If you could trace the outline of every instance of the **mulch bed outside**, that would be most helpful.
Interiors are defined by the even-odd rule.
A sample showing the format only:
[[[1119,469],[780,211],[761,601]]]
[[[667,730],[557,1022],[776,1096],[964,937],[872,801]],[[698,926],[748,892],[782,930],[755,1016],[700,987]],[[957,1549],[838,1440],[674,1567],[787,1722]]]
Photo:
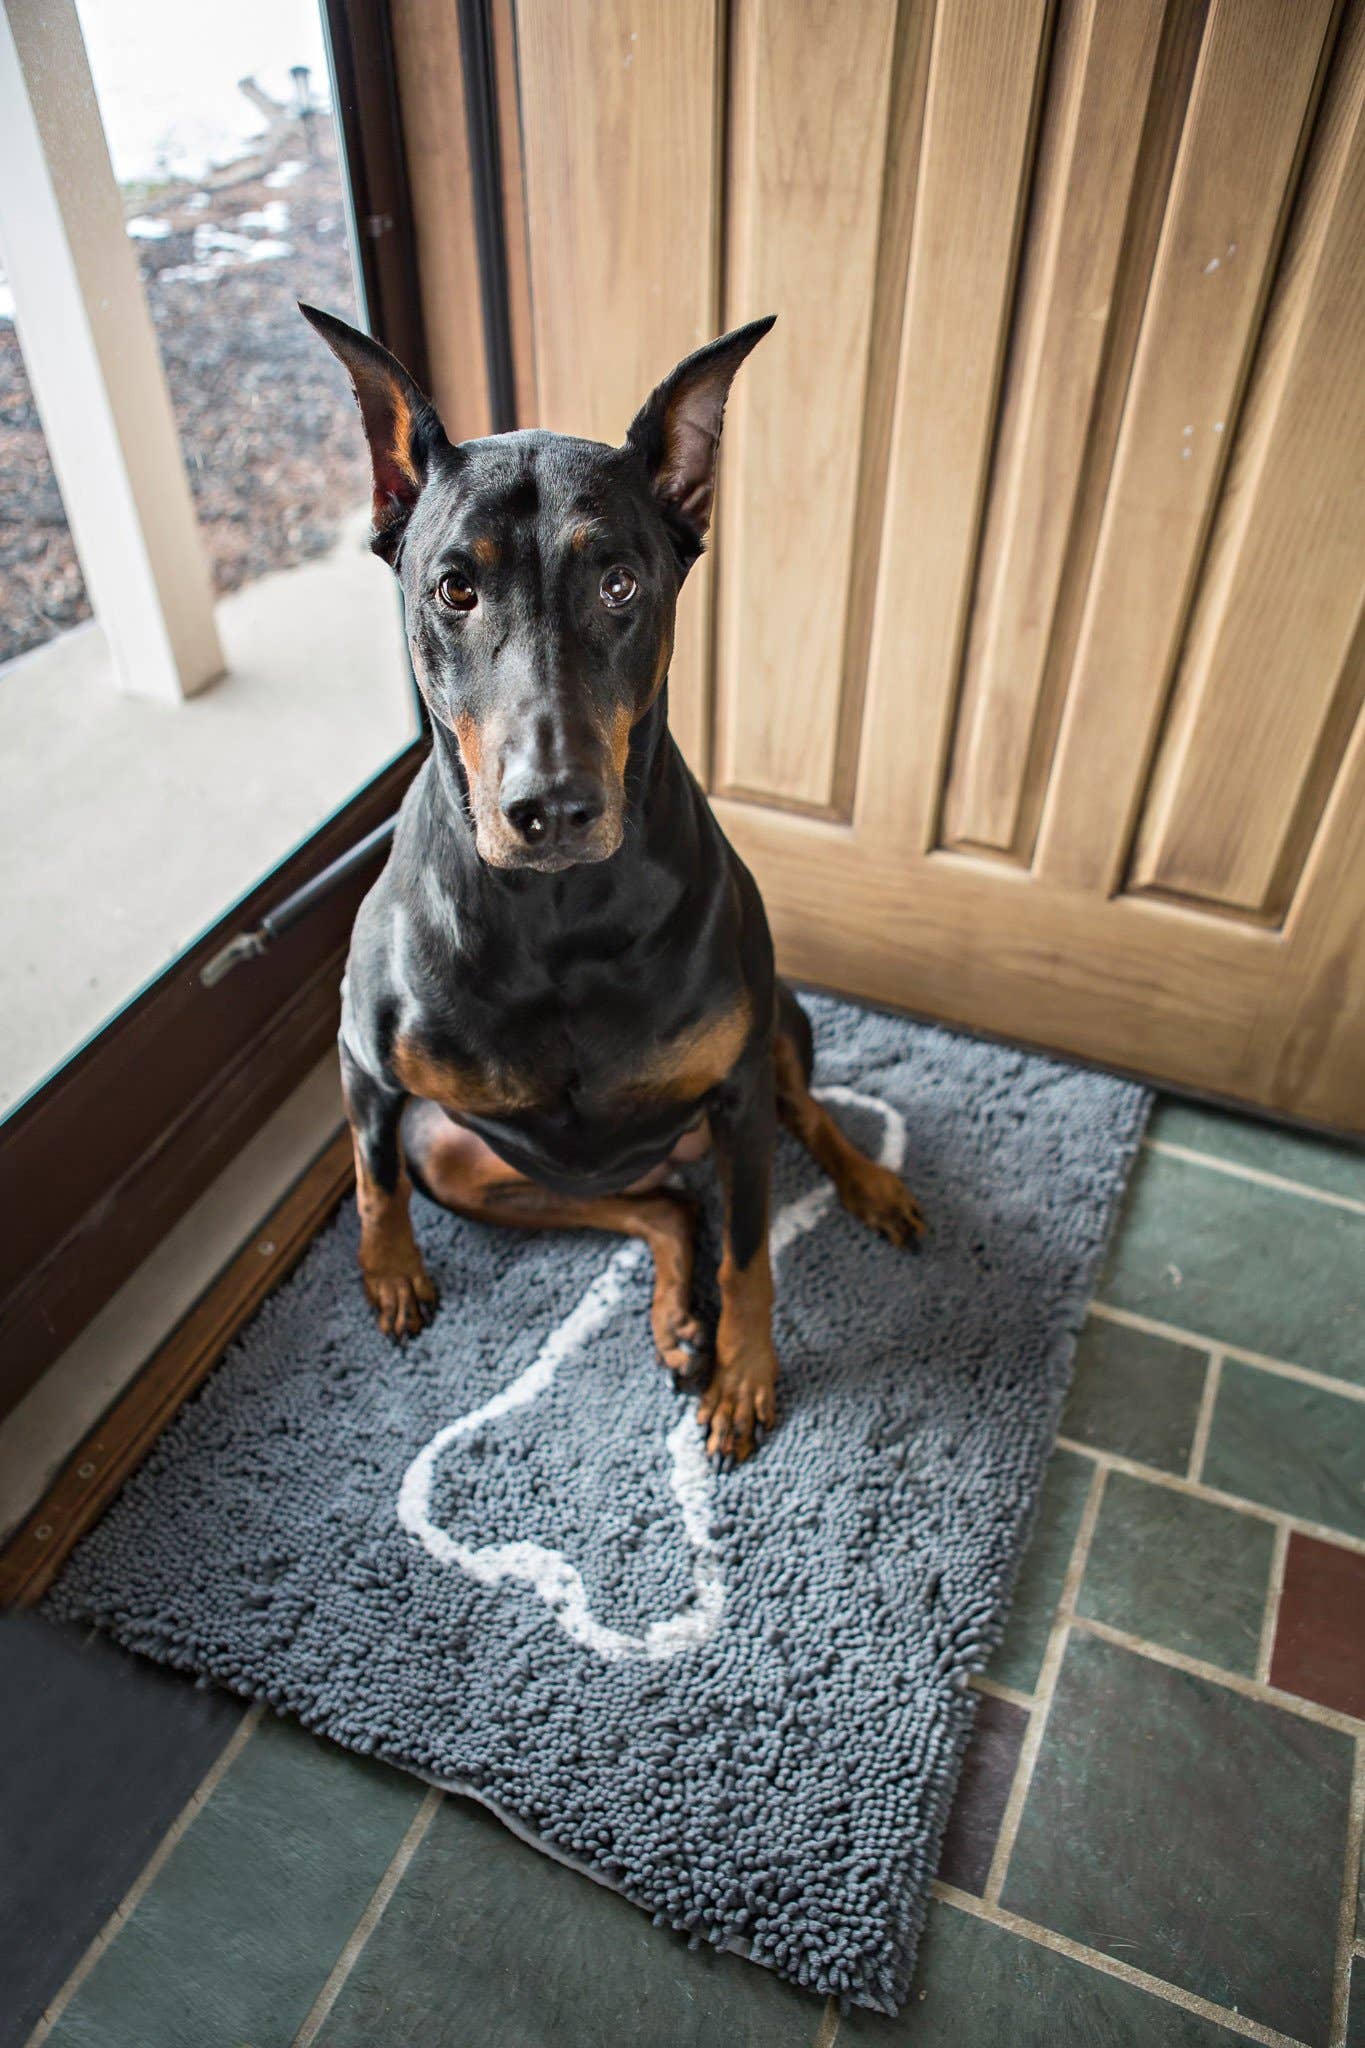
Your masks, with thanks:
[[[280,123],[239,166],[222,167],[201,184],[179,182],[126,195],[143,281],[154,322],[215,590],[224,594],[261,575],[315,556],[333,544],[340,519],[368,497],[369,477],[362,435],[343,372],[296,311],[300,297],[357,320],[340,172],[330,120],[321,113],[306,124]],[[0,322],[0,663],[89,617],[90,607],[13,323]]]

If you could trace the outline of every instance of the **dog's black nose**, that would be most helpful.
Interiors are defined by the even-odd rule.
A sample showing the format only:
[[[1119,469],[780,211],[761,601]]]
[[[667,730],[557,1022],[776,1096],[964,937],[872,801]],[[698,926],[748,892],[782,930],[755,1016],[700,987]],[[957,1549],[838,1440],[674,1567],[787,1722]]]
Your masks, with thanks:
[[[605,809],[604,793],[597,781],[582,775],[563,777],[553,784],[535,790],[517,789],[503,793],[501,808],[518,836],[533,850],[566,849],[585,839]]]

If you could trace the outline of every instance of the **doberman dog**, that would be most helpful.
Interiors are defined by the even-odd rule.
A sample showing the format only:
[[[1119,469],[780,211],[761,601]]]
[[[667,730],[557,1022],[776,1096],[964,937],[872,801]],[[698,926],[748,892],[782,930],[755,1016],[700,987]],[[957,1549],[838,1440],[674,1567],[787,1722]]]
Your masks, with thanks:
[[[618,448],[544,431],[518,431],[451,445],[430,402],[383,347],[330,315],[300,308],[349,371],[373,458],[373,548],[399,575],[414,672],[430,715],[434,748],[404,798],[388,863],[357,915],[343,990],[340,1061],[355,1150],[363,1280],[382,1330],[402,1338],[422,1328],[437,1300],[408,1216],[412,1185],[460,1215],[527,1228],[597,1228],[645,1239],[654,1260],[653,1338],[662,1362],[683,1380],[701,1379],[707,1346],[690,1302],[695,1217],[669,1170],[712,1149],[725,1191],[719,1314],[710,1379],[698,1405],[710,1455],[743,1460],[776,1417],[768,1183],[779,1116],[831,1177],[846,1208],[897,1245],[914,1245],[923,1227],[917,1204],[896,1176],[859,1153],[810,1091],[810,1024],[775,970],[769,928],[756,883],[729,845],[667,728],[667,684],[678,595],[708,533],[723,412],[733,375],[773,322],[759,319],[690,354],[647,399]]]

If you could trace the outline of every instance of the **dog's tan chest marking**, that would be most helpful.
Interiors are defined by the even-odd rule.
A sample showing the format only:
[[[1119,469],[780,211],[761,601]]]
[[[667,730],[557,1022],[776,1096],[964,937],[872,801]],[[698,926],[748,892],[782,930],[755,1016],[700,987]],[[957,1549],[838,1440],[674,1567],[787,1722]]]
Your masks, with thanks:
[[[642,1060],[628,1071],[623,1081],[623,1092],[634,1098],[664,1097],[682,1102],[697,1100],[724,1080],[735,1067],[751,1032],[751,1015],[747,998],[742,996],[725,1009],[712,1014],[681,1033],[648,1047]]]
[[[543,1106],[545,1098],[530,1077],[508,1068],[476,1067],[438,1058],[413,1040],[401,1039],[395,1043],[390,1062],[395,1078],[410,1095],[434,1102],[450,1113],[494,1117]]]
[[[605,1108],[614,1102],[624,1111],[663,1099],[683,1103],[697,1101],[726,1079],[736,1064],[750,1035],[751,1015],[746,996],[678,1033],[645,1046],[643,1053],[583,1092]],[[491,1064],[475,1065],[438,1057],[414,1038],[399,1038],[389,1060],[395,1080],[411,1096],[433,1102],[454,1115],[495,1117],[555,1107],[555,1093],[541,1076]]]

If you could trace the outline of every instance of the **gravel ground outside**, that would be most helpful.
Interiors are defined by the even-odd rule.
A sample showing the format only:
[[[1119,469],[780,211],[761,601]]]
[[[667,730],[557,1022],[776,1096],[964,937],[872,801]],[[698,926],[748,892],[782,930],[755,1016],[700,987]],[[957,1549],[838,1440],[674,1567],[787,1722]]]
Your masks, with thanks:
[[[338,163],[330,121],[320,114],[309,122],[312,144],[297,124],[280,124],[252,158],[217,171],[204,185],[178,183],[127,194],[130,225],[164,363],[185,459],[216,591],[224,594],[263,574],[315,556],[333,544],[340,519],[368,495],[368,466],[344,374],[296,312],[299,297],[355,320],[357,316]],[[12,321],[0,323],[0,663],[90,616],[90,606]]]

